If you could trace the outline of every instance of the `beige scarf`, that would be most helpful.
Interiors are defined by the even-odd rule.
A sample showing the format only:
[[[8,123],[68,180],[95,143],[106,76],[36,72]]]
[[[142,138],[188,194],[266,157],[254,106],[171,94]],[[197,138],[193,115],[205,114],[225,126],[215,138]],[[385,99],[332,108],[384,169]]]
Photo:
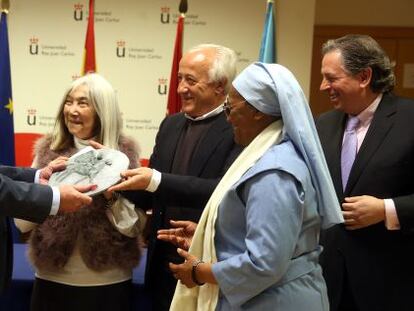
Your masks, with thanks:
[[[272,123],[259,134],[243,151],[228,170],[221,180],[207,203],[195,232],[189,252],[193,255],[208,263],[213,263],[217,262],[216,252],[214,244],[215,230],[215,223],[217,215],[217,211],[222,199],[229,189],[233,185],[242,177],[247,170],[253,166],[272,145],[279,143],[283,126],[282,119]],[[207,283],[200,287],[188,288],[178,281],[170,310],[175,311],[214,311],[217,305],[219,288],[217,284],[211,284]]]

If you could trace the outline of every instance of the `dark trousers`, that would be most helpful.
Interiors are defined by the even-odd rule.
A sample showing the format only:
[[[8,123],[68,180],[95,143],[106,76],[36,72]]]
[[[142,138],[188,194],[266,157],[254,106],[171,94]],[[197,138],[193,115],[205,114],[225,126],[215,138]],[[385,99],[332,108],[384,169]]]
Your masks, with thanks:
[[[33,287],[31,303],[31,311],[95,311],[131,311],[132,291],[132,285],[130,280],[123,282],[109,285],[95,286],[71,286],[44,280],[36,278]]]
[[[351,290],[346,273],[345,274],[343,281],[342,293],[339,304],[338,309],[338,311],[359,311],[359,308],[358,308]]]
[[[146,285],[150,292],[151,301],[153,311],[168,311],[174,294],[177,282],[169,268],[169,263],[181,264],[183,260],[178,254],[175,246],[169,243],[162,242],[160,241],[154,251],[150,268],[146,277]]]
[[[162,265],[162,267],[156,272],[158,273],[153,274],[155,283],[151,287],[150,292],[152,304],[152,311],[167,311],[169,310],[173,295],[176,287],[177,281],[173,276],[166,265]]]

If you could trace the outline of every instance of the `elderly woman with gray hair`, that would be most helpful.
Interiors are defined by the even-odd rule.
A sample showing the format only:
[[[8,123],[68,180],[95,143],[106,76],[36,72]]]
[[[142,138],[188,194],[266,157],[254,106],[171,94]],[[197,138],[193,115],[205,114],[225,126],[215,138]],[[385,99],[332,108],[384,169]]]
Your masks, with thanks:
[[[36,271],[36,277],[32,293],[31,310],[71,310],[100,310],[131,310],[132,271],[140,259],[139,233],[142,219],[134,205],[124,198],[109,198],[101,194],[94,197],[92,205],[69,215],[61,214],[47,218],[43,224],[38,225],[20,220],[15,221],[21,231],[30,232],[29,247],[29,256]],[[34,167],[42,167],[51,161],[60,157],[68,157],[88,146],[91,139],[108,147],[124,152],[130,160],[130,168],[136,168],[138,164],[138,147],[134,140],[123,135],[122,130],[122,119],[115,90],[107,80],[98,74],[88,74],[72,82],[65,93],[57,114],[54,131],[36,142]]]
[[[309,310],[320,311],[329,309],[326,289],[318,259],[321,249],[319,242],[320,227],[326,228],[343,221],[328,170],[307,102],[299,85],[292,73],[282,66],[275,64],[254,63],[246,68],[235,80],[225,106],[229,121],[233,126],[236,142],[246,147],[227,172],[213,193],[196,228],[189,251],[178,249],[179,254],[187,261],[180,265],[170,264],[170,268],[179,281],[170,310],[193,310]],[[175,242],[183,240],[181,234],[191,232],[191,223],[173,223],[178,228],[159,231],[159,239]]]

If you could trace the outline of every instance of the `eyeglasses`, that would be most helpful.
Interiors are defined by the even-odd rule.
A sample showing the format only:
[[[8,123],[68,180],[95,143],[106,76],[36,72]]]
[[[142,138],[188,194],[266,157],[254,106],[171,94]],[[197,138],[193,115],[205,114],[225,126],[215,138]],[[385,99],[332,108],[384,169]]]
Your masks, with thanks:
[[[227,96],[225,101],[223,105],[223,109],[227,117],[228,116],[229,116],[231,112],[232,108],[231,104],[230,103],[229,96]],[[240,103],[244,103],[248,104],[246,100],[242,100],[241,102],[240,100]]]
[[[227,96],[223,105],[223,109],[227,117],[228,115],[229,117],[230,111],[231,113],[231,108],[228,96]]]
[[[225,101],[223,105],[223,109],[227,117],[228,116],[229,116],[231,112],[232,108],[232,107],[230,103],[229,96],[227,96]],[[238,103],[245,103],[246,105],[247,106],[256,111],[257,111],[257,109],[246,101],[247,100],[243,100]]]

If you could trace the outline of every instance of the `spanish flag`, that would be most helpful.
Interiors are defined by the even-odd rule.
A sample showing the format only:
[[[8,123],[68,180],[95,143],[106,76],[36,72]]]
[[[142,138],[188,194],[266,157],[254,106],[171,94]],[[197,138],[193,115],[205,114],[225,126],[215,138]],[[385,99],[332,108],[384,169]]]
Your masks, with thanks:
[[[90,72],[96,72],[96,61],[95,46],[94,23],[94,0],[89,0],[89,12],[87,30],[85,44],[84,54],[83,69],[82,73],[83,75]]]
[[[178,20],[177,27],[173,59],[172,67],[171,71],[169,88],[167,108],[167,115],[171,115],[177,113],[181,111],[181,100],[179,94],[177,93],[178,83],[179,85],[178,78],[179,63],[182,56],[183,38],[184,26],[185,14],[187,11],[187,0],[181,0],[179,7],[180,16]]]

